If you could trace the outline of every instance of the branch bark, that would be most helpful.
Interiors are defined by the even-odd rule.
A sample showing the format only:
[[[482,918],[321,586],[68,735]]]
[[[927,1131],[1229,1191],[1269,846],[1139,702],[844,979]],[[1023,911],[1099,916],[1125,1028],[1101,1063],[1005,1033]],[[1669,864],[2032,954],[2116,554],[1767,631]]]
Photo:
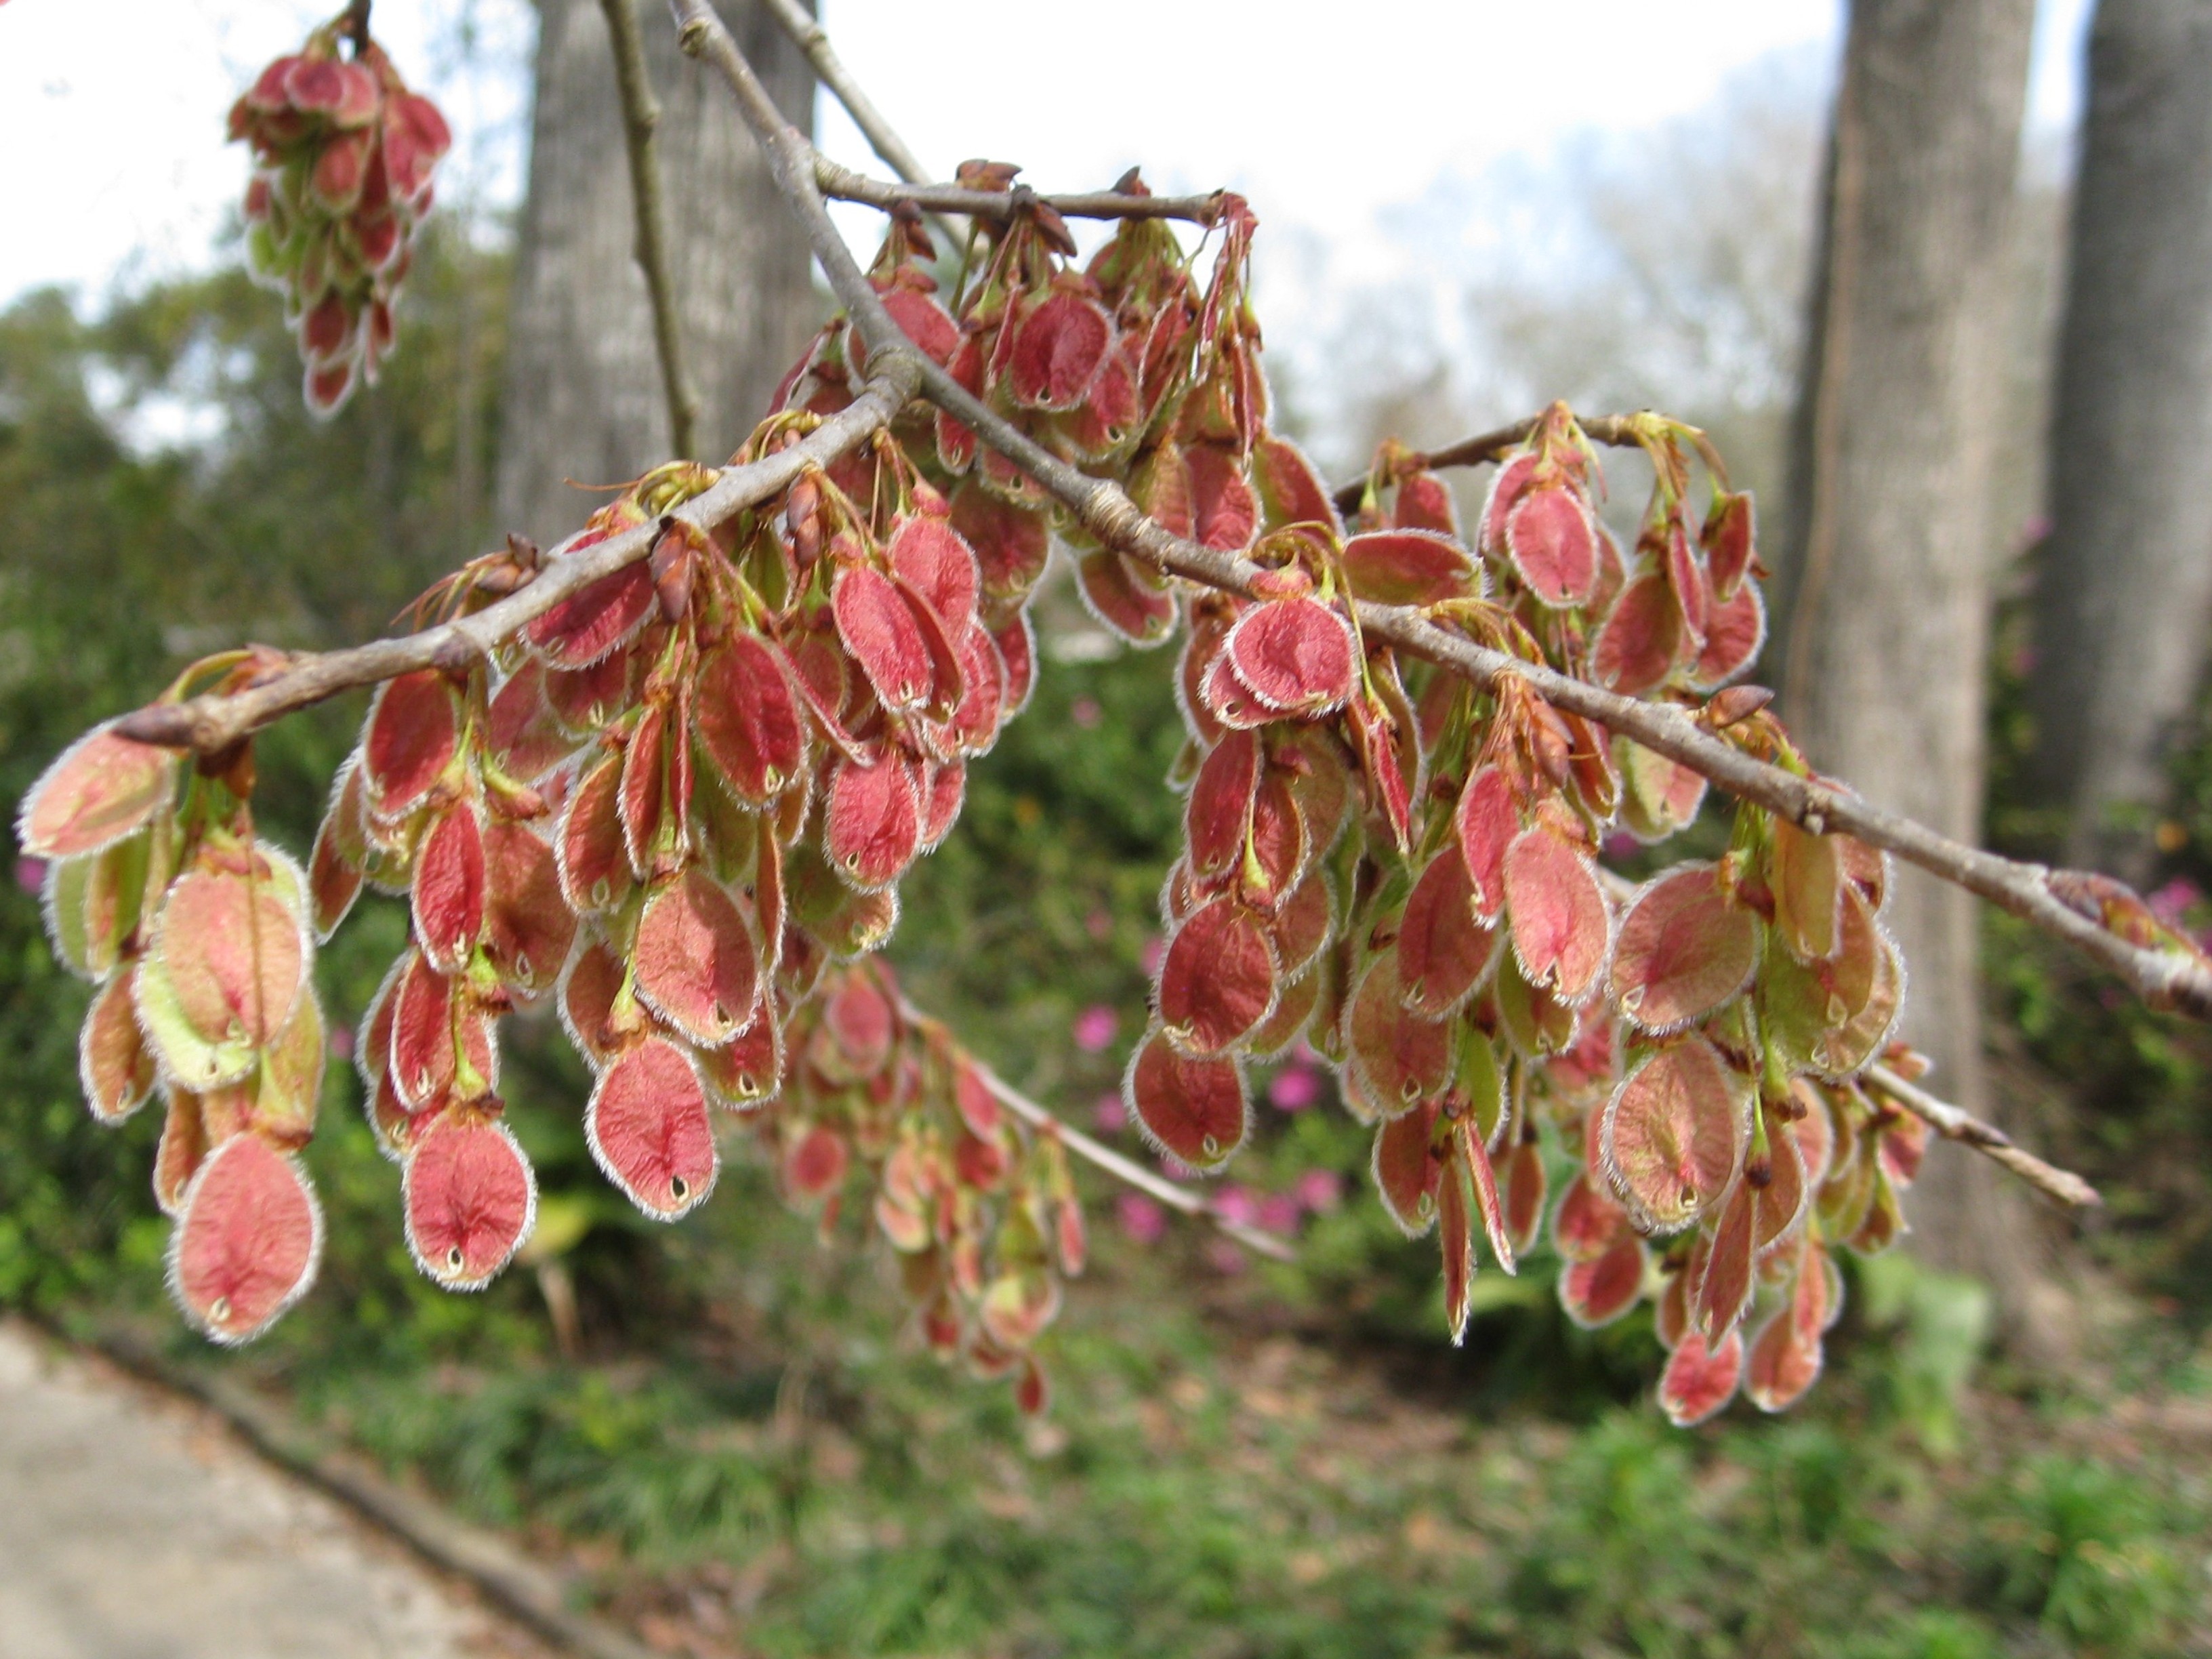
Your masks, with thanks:
[[[2102,1205],[2099,1192],[2079,1176],[2051,1164],[2021,1148],[2005,1132],[1923,1091],[1886,1066],[1876,1064],[1867,1068],[1865,1078],[1875,1091],[1923,1120],[1942,1136],[1981,1152],[2041,1191],[2062,1203],[2079,1208]]]
[[[672,452],[677,458],[694,459],[700,398],[689,377],[682,349],[679,313],[668,259],[669,234],[656,137],[661,112],[651,86],[635,0],[601,0],[607,21],[623,110],[635,223],[634,253],[647,287],[671,430]]]
[[[1359,605],[1361,630],[1463,674],[1484,688],[1516,675],[1545,701],[1590,719],[1697,771],[1725,791],[1817,834],[1843,831],[1886,850],[2065,939],[2124,980],[2151,1004],[2212,1020],[2212,972],[2196,959],[2130,944],[2068,904],[2053,888],[2051,870],[1972,848],[1839,787],[1761,762],[1705,731],[1681,707],[1636,701],[1468,641],[1407,607]],[[1262,571],[1249,559],[1172,536],[1146,518],[1116,485],[1085,475],[1036,445],[932,362],[921,363],[922,395],[975,430],[980,439],[1018,465],[1073,514],[1097,541],[1202,585],[1249,596]],[[874,353],[908,343],[831,222],[814,181],[816,153],[805,137],[785,124],[727,32],[703,0],[672,0],[685,51],[705,59],[724,76],[769,159],[770,172],[800,220],[834,291]]]
[[[912,185],[922,185],[929,177],[927,170],[845,68],[817,20],[797,0],[761,0],[761,3],[807,59],[818,80],[832,92],[878,156],[902,179]]]
[[[542,573],[523,588],[480,611],[410,635],[335,652],[298,655],[263,682],[237,693],[147,705],[118,723],[124,736],[207,755],[219,752],[287,714],[349,690],[433,665],[447,666],[483,655],[569,594],[647,556],[663,527],[657,522],[620,533],[571,557],[556,547]],[[851,406],[828,418],[801,442],[773,455],[723,471],[711,488],[668,516],[707,530],[777,495],[808,467],[824,466],[882,430],[916,392],[920,357],[910,347],[871,353],[871,376]]]
[[[935,183],[893,184],[870,178],[817,154],[813,164],[816,184],[822,195],[892,210],[908,204],[926,210],[1002,221],[1041,204],[1066,218],[1117,219],[1142,218],[1176,219],[1210,227],[1218,216],[1221,193],[1186,197],[1160,197],[1111,191],[1042,195],[1022,185],[1010,191],[992,191]]]

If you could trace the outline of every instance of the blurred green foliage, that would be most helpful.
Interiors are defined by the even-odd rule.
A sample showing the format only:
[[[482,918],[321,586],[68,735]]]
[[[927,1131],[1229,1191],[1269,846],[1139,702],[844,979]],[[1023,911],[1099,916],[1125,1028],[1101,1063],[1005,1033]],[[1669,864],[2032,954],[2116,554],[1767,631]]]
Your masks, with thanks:
[[[589,1569],[612,1610],[694,1653],[1292,1656],[1822,1653],[1853,1658],[2203,1650],[2212,1503],[2202,1401],[2212,1389],[2170,1322],[2136,1345],[2122,1382],[2188,1408],[2112,1421],[2106,1393],[2008,1395],[1973,1386],[1989,1313],[1979,1290],[1886,1259],[1856,1276],[1831,1377],[1793,1417],[1670,1431],[1645,1401],[1659,1351],[1642,1320],[1586,1334],[1559,1315],[1543,1253],[1515,1279],[1486,1273],[1468,1348],[1443,1345],[1431,1242],[1402,1240],[1366,1193],[1367,1137],[1328,1106],[1269,1107],[1233,1183],[1303,1228],[1294,1267],[1247,1260],[1204,1231],[1118,1224],[1117,1193],[1091,1184],[1097,1258],[1047,1349],[1058,1399],[1045,1424],[919,1355],[858,1222],[823,1246],[742,1151],[706,1211],[670,1231],[639,1221],[592,1171],[575,1120],[586,1077],[543,1015],[514,1021],[505,1081],[562,1246],[474,1297],[447,1297],[413,1272],[399,1236],[397,1172],[375,1152],[349,1073],[334,1064],[309,1162],[331,1220],[320,1285],[264,1344],[240,1357],[202,1351],[163,1306],[149,1112],[118,1133],[94,1129],[78,1102],[72,1045],[84,995],[51,963],[32,895],[10,879],[0,898],[0,1302],[69,1322],[142,1315],[191,1363],[239,1367],[374,1456]],[[390,379],[325,428],[307,421],[273,302],[232,272],[152,290],[88,319],[44,295],[0,315],[0,795],[11,801],[72,734],[240,635],[308,646],[368,635],[489,532],[480,501],[495,434],[501,261],[449,235],[434,242],[410,296]],[[1035,704],[975,773],[960,830],[909,881],[893,955],[910,989],[1013,1080],[1131,1149],[1112,1108],[1122,1051],[1144,1022],[1145,961],[1179,808],[1160,783],[1182,740],[1166,659],[1112,652],[1063,591],[1042,611],[1047,661]],[[2112,1219],[2093,1245],[2118,1279],[2201,1316],[2212,1249],[2204,1179],[2205,1034],[2135,1008],[2001,922],[1990,934],[2004,1064],[2050,1099],[2045,1139],[2106,1186]],[[361,709],[354,701],[289,721],[261,742],[264,823],[301,848]],[[354,1020],[403,935],[398,906],[368,904],[320,961],[334,1023]],[[563,1357],[550,1310],[573,1291],[582,1351]]]

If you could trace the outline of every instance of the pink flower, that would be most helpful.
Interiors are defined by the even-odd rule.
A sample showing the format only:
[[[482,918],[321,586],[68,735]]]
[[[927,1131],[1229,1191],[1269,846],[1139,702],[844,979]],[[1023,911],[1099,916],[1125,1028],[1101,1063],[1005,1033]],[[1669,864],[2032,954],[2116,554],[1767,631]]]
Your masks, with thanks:
[[[1212,1208],[1224,1219],[1244,1225],[1256,1224],[1259,1214],[1259,1201],[1250,1191],[1239,1185],[1231,1184],[1222,1188],[1214,1199]]]
[[[1144,972],[1149,976],[1157,978],[1164,955],[1165,941],[1162,936],[1152,935],[1144,947],[1141,961]]]
[[[1289,1194],[1271,1194],[1261,1200],[1257,1213],[1257,1224],[1267,1231],[1285,1236],[1295,1236],[1299,1228],[1302,1211],[1297,1198]]]
[[[346,1024],[334,1023],[330,1026],[326,1041],[326,1048],[331,1054],[341,1060],[349,1059],[354,1052],[355,1037],[353,1029]]]
[[[1620,831],[1614,831],[1605,837],[1601,848],[1605,856],[1616,859],[1626,857],[1637,851],[1641,844],[1634,836]]]
[[[1299,1176],[1293,1188],[1295,1200],[1307,1211],[1319,1212],[1334,1210],[1341,1201],[1341,1182],[1336,1172],[1324,1169],[1308,1170]]]
[[[1094,1126],[1100,1133],[1109,1134],[1117,1133],[1127,1125],[1127,1112],[1125,1103],[1119,1094],[1107,1093],[1100,1096],[1095,1103],[1092,1115]]]
[[[1154,1200],[1141,1193],[1124,1192],[1116,1200],[1116,1217],[1125,1235],[1136,1243],[1147,1246],[1156,1243],[1164,1237],[1166,1224],[1164,1210]]]
[[[1085,930],[1095,941],[1103,942],[1111,937],[1113,927],[1113,917],[1104,907],[1097,907],[1090,911],[1085,919]]]
[[[2170,927],[2180,927],[2186,911],[2203,899],[2203,893],[2193,883],[2185,878],[2174,878],[2146,896],[2146,903],[2159,921]]]
[[[15,878],[20,889],[27,893],[34,895],[42,891],[47,866],[45,860],[27,855],[17,858],[15,866]]]
[[[1216,1236],[1206,1242],[1204,1251],[1205,1257],[1209,1264],[1224,1275],[1234,1276],[1242,1273],[1247,1264],[1243,1250],[1225,1237]]]
[[[1118,1030],[1118,1016],[1114,1009],[1105,1005],[1093,1005],[1078,1014],[1073,1024],[1073,1041],[1082,1052],[1093,1054],[1102,1052],[1113,1043]]]
[[[1310,1066],[1294,1063],[1279,1071],[1271,1081],[1268,1091],[1269,1101],[1277,1109],[1288,1113],[1300,1112],[1316,1104],[1321,1096],[1321,1079],[1318,1071]]]
[[[1075,698],[1070,708],[1070,717],[1077,726],[1086,730],[1095,728],[1099,723],[1103,714],[1101,707],[1095,698],[1086,696]]]

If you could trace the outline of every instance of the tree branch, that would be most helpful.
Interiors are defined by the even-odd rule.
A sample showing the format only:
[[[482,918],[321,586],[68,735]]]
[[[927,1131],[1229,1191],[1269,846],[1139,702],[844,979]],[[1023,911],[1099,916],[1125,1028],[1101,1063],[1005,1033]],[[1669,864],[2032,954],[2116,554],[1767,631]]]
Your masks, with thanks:
[[[1528,439],[1540,422],[1541,416],[1527,417],[1496,429],[1463,439],[1433,451],[1414,453],[1407,459],[1412,465],[1433,469],[1475,465],[1498,461]],[[1599,441],[1617,446],[1634,444],[1631,416],[1577,416],[1577,423],[1584,432]],[[1368,473],[1349,482],[1337,489],[1333,501],[1340,513],[1350,514],[1358,510],[1373,475]]]
[[[1700,726],[1681,707],[1637,701],[1469,641],[1407,607],[1360,605],[1357,613],[1363,633],[1451,669],[1486,689],[1515,676],[1545,701],[1593,720],[1696,771],[1732,795],[1763,807],[1815,834],[1842,832],[1887,850],[2065,939],[2126,981],[2151,1005],[2212,1019],[2212,970],[2191,956],[2130,944],[2062,899],[2049,869],[1969,847],[1840,788],[1758,760]],[[1202,585],[1250,597],[1263,571],[1249,559],[1172,536],[1146,518],[1115,484],[1088,477],[1036,444],[934,364],[922,362],[922,393],[1037,481],[1101,543]],[[805,137],[787,125],[706,0],[672,0],[685,51],[708,61],[725,77],[769,161],[771,174],[801,222],[835,293],[873,353],[908,343],[830,221],[815,181],[816,154]]]
[[[670,422],[672,456],[696,459],[695,430],[701,399],[690,382],[682,353],[680,318],[667,256],[668,232],[655,137],[661,112],[651,86],[635,0],[603,0],[623,109],[635,223],[633,254],[644,276],[653,317],[654,333]]]
[[[817,187],[824,197],[861,203],[890,211],[909,204],[925,210],[1003,221],[1040,204],[1069,219],[1171,218],[1210,227],[1218,216],[1221,194],[1170,198],[1109,191],[1042,196],[1023,185],[1010,191],[992,191],[941,184],[896,185],[869,178],[817,153],[813,164]]]
[[[343,33],[351,40],[356,58],[366,52],[371,45],[370,21],[371,0],[350,0],[342,18]]]
[[[575,538],[556,549],[534,580],[482,611],[408,635],[335,652],[295,656],[268,678],[240,692],[147,705],[118,722],[118,731],[140,741],[215,755],[286,714],[345,691],[426,667],[448,665],[486,654],[565,597],[646,556],[664,526],[653,522],[620,533],[568,557],[562,555]],[[667,516],[706,530],[779,494],[808,466],[824,466],[884,428],[916,391],[920,354],[902,347],[870,354],[871,377],[854,400],[796,445],[750,463],[725,469],[708,489]]]
[[[879,158],[908,184],[922,185],[929,173],[842,64],[818,21],[797,0],[761,0],[766,9],[805,57],[818,80],[833,93]]]
[[[2102,1205],[2101,1194],[2079,1176],[2051,1165],[2020,1147],[2003,1131],[1923,1091],[1885,1066],[1869,1066],[1863,1075],[1875,1091],[1923,1120],[1941,1135],[1984,1153],[2050,1196],[2070,1206],[2083,1207]]]
[[[1273,1260],[1292,1263],[1298,1258],[1295,1247],[1287,1240],[1226,1216],[1199,1189],[1178,1185],[1066,1123],[1048,1109],[1009,1085],[978,1061],[975,1068],[994,1099],[1035,1130],[1057,1138],[1073,1152],[1117,1180],[1180,1213],[1206,1221],[1237,1243]],[[922,1018],[909,1003],[902,1008],[908,1019]]]

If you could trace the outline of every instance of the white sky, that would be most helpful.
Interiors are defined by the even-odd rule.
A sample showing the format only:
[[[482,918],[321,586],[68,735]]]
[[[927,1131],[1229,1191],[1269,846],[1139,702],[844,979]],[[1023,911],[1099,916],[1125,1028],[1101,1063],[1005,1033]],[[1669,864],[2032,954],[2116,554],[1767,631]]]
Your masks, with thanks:
[[[1632,131],[1704,105],[1730,74],[1789,47],[1833,52],[1841,0],[1378,0],[1351,8],[1277,0],[1120,0],[1103,9],[1048,0],[824,0],[824,17],[848,64],[927,162],[942,169],[978,153],[1024,162],[1039,186],[1097,187],[1138,161],[1156,189],[1239,188],[1270,225],[1307,228],[1355,248],[1389,205],[1416,198],[1439,173],[1468,173],[1515,156],[1542,158],[1561,138],[1592,129]],[[337,9],[337,0],[13,0],[0,10],[0,305],[40,283],[70,284],[88,301],[112,287],[204,266],[245,174],[243,150],[222,143],[223,112],[257,68]],[[410,79],[441,100],[462,140],[441,192],[498,208],[518,192],[531,9],[526,0],[377,0],[377,30]],[[2088,0],[2042,0],[2033,100],[2034,125],[2046,134],[2071,122]],[[855,165],[872,161],[840,111],[823,109],[824,146]]]

